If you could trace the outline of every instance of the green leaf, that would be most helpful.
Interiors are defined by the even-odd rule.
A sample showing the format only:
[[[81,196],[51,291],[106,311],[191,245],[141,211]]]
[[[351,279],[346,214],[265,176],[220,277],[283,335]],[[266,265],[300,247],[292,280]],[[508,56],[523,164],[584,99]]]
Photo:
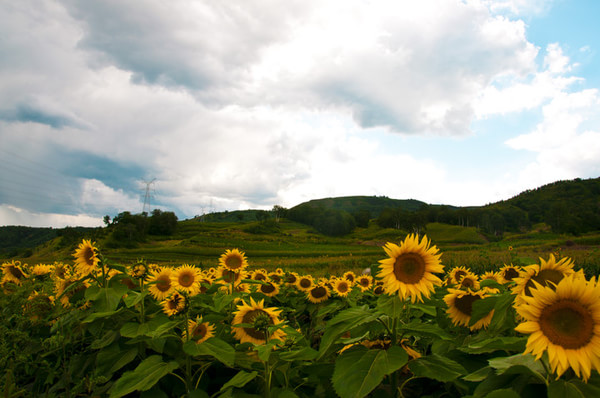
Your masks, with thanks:
[[[262,344],[255,347],[255,349],[260,360],[264,362],[266,362],[269,358],[273,349],[275,346],[275,344],[270,342],[271,343]]]
[[[473,382],[479,382],[485,379],[489,376],[492,371],[492,368],[488,366],[478,369],[478,370],[467,375],[467,376],[463,377],[463,380]]]
[[[128,308],[130,308],[134,306],[143,300],[147,293],[146,291],[140,293],[133,291],[129,291],[126,296],[123,300],[125,304]]]
[[[395,295],[382,295],[378,298],[377,303],[377,310],[390,317],[391,318],[400,318],[405,312],[406,302],[400,299],[396,293]]]
[[[490,296],[492,297],[487,297],[483,299],[476,300],[472,305],[472,312],[470,321],[468,326],[473,326],[477,322],[488,315],[495,307],[498,300],[498,296]]]
[[[302,349],[298,350],[289,351],[280,353],[279,356],[280,359],[286,361],[303,360],[312,361],[318,356],[318,352],[310,347],[303,347]]]
[[[538,361],[536,361],[534,356],[530,354],[517,354],[512,356],[495,358],[488,360],[489,365],[497,371],[497,374],[502,374],[508,371],[511,367],[516,366],[522,366],[528,368],[539,375],[544,381],[546,379],[541,375],[546,373],[542,364]]]
[[[120,332],[122,336],[132,338],[140,336],[157,337],[169,331],[177,322],[173,321],[169,321],[167,315],[159,314],[145,323],[141,324],[133,322],[128,322],[121,327]]]
[[[437,314],[437,310],[436,306],[428,305],[421,303],[413,303],[415,304],[411,304],[411,308],[417,309],[430,316],[435,317]]]
[[[501,290],[504,289],[503,285],[502,285],[495,281],[491,279],[485,279],[480,281],[480,286],[481,288],[485,287],[496,288]]]
[[[235,352],[234,348],[224,341],[216,337],[212,337],[203,342],[204,343],[197,344],[193,341],[186,342],[183,346],[183,350],[188,354],[192,356],[200,356],[205,355],[213,357],[229,367],[234,367],[235,356]]]
[[[442,382],[446,382],[455,380],[459,377],[467,374],[467,372],[462,365],[450,359],[437,354],[432,354],[425,357],[422,357],[410,362],[409,367],[415,376],[419,376],[437,380]]]
[[[100,338],[95,340],[91,343],[90,348],[95,349],[100,349],[112,344],[119,335],[118,331],[109,330]]]
[[[255,371],[249,373],[241,370],[235,376],[222,386],[219,392],[223,392],[228,389],[235,387],[240,388],[244,386],[255,378],[259,373]]]
[[[484,396],[486,397],[483,398],[520,398],[520,396],[518,393],[511,389],[500,389],[492,392]]]
[[[548,386],[548,398],[585,398],[585,395],[580,391],[571,383],[563,380],[552,381]]]
[[[230,306],[234,299],[235,299],[234,295],[224,294],[218,294],[213,296],[213,300],[216,311],[217,312],[221,312],[225,307]]]
[[[514,296],[508,292],[498,297],[497,295],[498,299],[494,308],[494,314],[491,321],[488,331],[493,332],[500,331],[505,327],[505,323],[510,320],[512,322],[514,318],[514,311],[512,307],[514,300]]]
[[[437,339],[450,340],[454,340],[454,338],[436,324],[424,323],[418,320],[410,322],[409,324],[398,326],[398,330],[405,333],[407,332],[414,336],[426,336],[433,337]]]
[[[109,317],[118,313],[121,312],[122,308],[118,310],[109,311],[103,312],[95,312],[86,317],[82,322],[83,323],[90,323],[98,319]]]
[[[368,308],[369,307],[365,305],[361,307],[353,307],[342,311],[333,318],[327,322],[326,328],[321,340],[321,344],[319,350],[319,358],[323,357],[331,346],[339,336],[355,327],[365,323],[375,321],[379,315]]]
[[[107,376],[113,373],[129,363],[136,358],[138,351],[137,347],[125,351],[121,350],[117,344],[116,346],[100,351],[96,357],[96,367],[95,371],[97,375],[103,375]]]
[[[101,288],[95,285],[86,289],[85,294],[85,298],[94,303],[93,307],[96,312],[108,312],[116,310],[117,307],[123,295],[122,292],[114,288]]]
[[[497,337],[474,342],[469,342],[465,345],[457,348],[461,351],[468,353],[476,354],[489,353],[500,350],[507,351],[523,352],[525,349],[527,337]]]
[[[394,346],[387,350],[368,350],[365,348],[352,349],[345,352],[336,359],[332,381],[335,391],[343,398],[360,398],[366,396],[382,382],[385,376],[394,372],[406,364],[408,360],[408,356],[402,348]]]
[[[145,359],[137,366],[135,370],[126,372],[115,383],[110,390],[110,398],[116,398],[121,397],[135,391],[146,391],[156,384],[160,379],[175,369],[179,367],[178,363],[174,361],[164,362],[161,356],[157,355],[153,355]]]

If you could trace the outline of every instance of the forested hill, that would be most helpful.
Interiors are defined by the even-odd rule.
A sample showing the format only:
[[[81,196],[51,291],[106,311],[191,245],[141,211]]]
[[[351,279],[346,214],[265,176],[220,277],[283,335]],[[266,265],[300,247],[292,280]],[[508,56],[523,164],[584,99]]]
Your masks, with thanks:
[[[427,203],[413,199],[402,200],[398,199],[392,199],[385,196],[349,196],[343,197],[316,199],[308,201],[296,206],[290,210],[305,206],[329,208],[346,211],[349,213],[354,214],[360,211],[368,211],[372,217],[378,217],[385,208],[400,208],[406,211],[416,211],[422,208]]]

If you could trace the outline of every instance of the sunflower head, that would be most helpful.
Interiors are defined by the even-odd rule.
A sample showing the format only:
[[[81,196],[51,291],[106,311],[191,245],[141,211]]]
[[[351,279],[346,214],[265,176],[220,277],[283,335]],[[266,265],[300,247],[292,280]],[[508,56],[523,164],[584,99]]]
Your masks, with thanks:
[[[220,256],[219,261],[219,265],[228,269],[235,272],[239,272],[247,267],[248,263],[246,258],[245,253],[240,251],[236,248],[231,250],[226,250],[225,253]]]
[[[264,283],[259,285],[258,286],[257,291],[269,297],[273,297],[277,295],[279,293],[280,289],[279,290],[279,285],[273,282],[268,281]]]
[[[480,286],[479,279],[477,275],[470,273],[471,274],[464,275],[461,279],[459,283],[459,288],[463,289],[464,290],[468,289],[475,290],[479,290]]]
[[[311,302],[316,304],[327,300],[330,296],[330,290],[326,285],[322,284],[317,284],[305,292],[307,299]]]
[[[26,267],[22,265],[20,261],[16,261],[12,260],[11,262],[7,262],[2,264],[3,279],[7,280],[7,281],[15,283],[17,285],[21,285],[23,281],[28,278],[28,275],[24,269]]]
[[[377,281],[374,286],[373,290],[373,294],[378,295],[376,296],[381,295],[385,293],[385,290],[384,285],[382,281]]]
[[[337,296],[343,297],[347,297],[349,293],[350,293],[352,289],[352,285],[350,281],[346,279],[338,279],[333,285],[333,289]]]
[[[217,279],[220,279],[222,284],[230,284],[236,285],[240,283],[242,279],[244,279],[246,275],[245,271],[241,269],[238,271],[233,271],[226,267],[222,266],[217,269]]]
[[[552,254],[547,262],[540,258],[540,264],[534,264],[524,267],[521,272],[519,277],[514,278],[515,285],[511,291],[519,297],[519,303],[522,295],[531,296],[531,291],[537,284],[554,288],[564,277],[574,275],[575,273],[571,259],[566,257],[557,262]]]
[[[185,310],[186,306],[186,300],[185,296],[176,291],[174,291],[167,299],[162,302],[163,311],[169,316],[177,315]]]
[[[499,272],[489,271],[485,272],[480,276],[480,279],[481,281],[486,280],[492,280],[498,283],[502,283],[502,280]]]
[[[208,322],[203,322],[202,317],[197,317],[196,320],[188,320],[188,326],[182,337],[193,341],[197,344],[200,344],[214,336],[214,326]]]
[[[285,337],[285,333],[281,329],[277,329],[273,332],[269,332],[269,326],[277,325],[282,322],[279,318],[280,310],[274,307],[268,308],[264,308],[264,300],[257,302],[250,298],[250,305],[243,301],[242,304],[237,306],[238,311],[234,312],[235,316],[232,322],[234,337],[242,343],[248,342],[258,344],[263,344],[268,340],[276,339],[283,341]],[[246,326],[235,327],[235,325],[244,325]]]
[[[362,275],[359,277],[357,277],[356,283],[363,292],[369,289],[370,289],[373,284],[373,279],[371,275]]]
[[[352,283],[354,283],[356,279],[356,277],[355,273],[351,271],[348,271],[343,274],[342,278],[347,280],[348,281]]]
[[[91,242],[91,240],[84,240],[78,246],[73,255],[75,258],[75,269],[80,275],[85,276],[89,274],[93,271],[95,271],[100,261],[98,254],[98,249],[95,245],[95,242]]]
[[[172,281],[173,269],[170,267],[164,267],[157,270],[151,271],[148,281],[149,288],[148,289],[149,292],[156,300],[161,301],[165,300],[175,289],[174,284]]]
[[[171,281],[174,288],[183,292],[185,292],[191,296],[197,295],[200,290],[200,278],[201,280],[200,270],[194,266],[188,264],[184,264],[173,271],[171,275]]]
[[[492,310],[484,317],[471,326],[469,326],[472,314],[473,303],[484,298],[490,293],[496,292],[487,288],[478,291],[464,290],[449,288],[448,290],[448,294],[444,296],[444,300],[448,307],[447,312],[453,324],[468,327],[472,330],[477,330],[483,328],[487,328],[491,322],[494,311]]]
[[[26,302],[23,306],[24,314],[28,316],[32,322],[38,322],[46,316],[52,311],[54,300],[52,297],[45,293],[38,293],[37,291],[33,291],[28,297]]]
[[[287,285],[296,285],[296,283],[299,277],[297,273],[295,272],[290,272],[285,275],[284,280]]]
[[[502,279],[502,283],[507,284],[513,282],[514,279],[519,277],[520,276],[522,271],[520,267],[509,264],[511,265],[506,265],[501,268],[500,270],[500,274]]]
[[[448,274],[447,279],[448,277],[448,284],[451,285],[455,285],[459,284],[461,280],[465,275],[472,274],[472,272],[468,268],[461,266],[457,266],[459,267],[454,267]]]
[[[37,278],[46,278],[51,275],[52,275],[53,269],[53,265],[43,264],[38,264],[32,267],[31,274],[33,275]]]
[[[267,271],[263,269],[259,269],[252,272],[251,277],[251,279],[259,281],[266,281],[268,278],[268,273]]]
[[[145,279],[149,272],[149,268],[145,261],[143,259],[141,260],[137,260],[135,264],[132,265],[130,270],[129,273],[130,276],[137,279]]]
[[[380,270],[377,276],[383,280],[385,291],[390,294],[397,292],[402,300],[409,297],[413,303],[417,300],[423,302],[422,296],[429,297],[436,286],[440,286],[443,282],[433,273],[443,273],[443,266],[440,261],[440,255],[436,246],[431,246],[426,236],[419,240],[419,235],[408,235],[400,246],[388,242],[383,248],[389,257],[380,261]]]
[[[520,304],[515,307],[523,322],[514,329],[520,333],[529,334],[525,353],[532,353],[538,360],[546,351],[552,371],[556,373],[558,379],[570,366],[577,375],[586,381],[590,376],[592,367],[600,372],[600,307],[599,292],[600,286],[594,281],[588,281],[575,275],[570,275],[560,280],[556,286],[545,286],[536,282],[530,291],[531,296],[524,295]]]
[[[281,274],[277,272],[269,272],[268,275],[269,279],[275,283],[279,284],[283,282],[283,278],[285,277]]]
[[[300,290],[305,292],[309,290],[313,287],[314,287],[314,280],[312,276],[310,275],[305,275],[303,276],[299,276],[297,279],[296,283],[296,287]]]

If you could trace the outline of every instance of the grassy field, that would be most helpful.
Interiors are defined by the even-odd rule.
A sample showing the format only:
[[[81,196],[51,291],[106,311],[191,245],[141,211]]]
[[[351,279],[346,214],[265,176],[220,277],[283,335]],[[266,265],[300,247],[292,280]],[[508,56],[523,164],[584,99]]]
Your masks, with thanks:
[[[112,261],[127,264],[142,258],[152,263],[175,265],[187,263],[203,267],[216,266],[220,255],[227,249],[238,248],[246,253],[252,267],[271,270],[279,267],[319,275],[349,270],[360,272],[366,268],[376,269],[379,260],[386,257],[381,247],[387,242],[400,242],[408,232],[394,229],[383,229],[373,223],[367,228],[358,228],[350,235],[338,238],[323,236],[305,225],[285,220],[279,223],[280,230],[267,234],[255,234],[247,232],[258,223],[246,222],[200,222],[196,220],[180,221],[177,233],[170,237],[154,237],[132,249],[106,248],[102,239],[98,242],[103,254]],[[496,269],[510,263],[524,265],[539,262],[538,257],[547,258],[551,254],[572,257],[578,267],[583,267],[589,275],[598,275],[600,268],[600,232],[576,237],[551,233],[544,225],[536,226],[532,232],[516,234],[506,234],[499,242],[490,242],[473,227],[464,227],[435,223],[430,223],[424,232],[443,253],[442,260],[448,269],[455,266],[466,266],[478,272]],[[32,256],[21,260],[30,264],[70,261],[74,248],[59,248],[59,237],[35,249]]]

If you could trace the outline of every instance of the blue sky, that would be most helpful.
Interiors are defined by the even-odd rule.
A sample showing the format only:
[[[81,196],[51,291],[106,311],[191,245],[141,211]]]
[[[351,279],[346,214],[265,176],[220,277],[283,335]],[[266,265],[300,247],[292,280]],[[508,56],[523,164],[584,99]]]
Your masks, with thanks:
[[[181,220],[212,211],[292,206],[313,198],[353,195],[377,195],[461,206],[489,204],[557,180],[600,176],[600,34],[597,22],[599,1],[545,0],[313,1],[249,1],[213,2],[141,0],[135,1],[25,0],[0,4],[0,225],[62,226],[71,225],[102,225],[102,216],[143,210],[145,181],[153,180],[151,207],[175,212]]]

